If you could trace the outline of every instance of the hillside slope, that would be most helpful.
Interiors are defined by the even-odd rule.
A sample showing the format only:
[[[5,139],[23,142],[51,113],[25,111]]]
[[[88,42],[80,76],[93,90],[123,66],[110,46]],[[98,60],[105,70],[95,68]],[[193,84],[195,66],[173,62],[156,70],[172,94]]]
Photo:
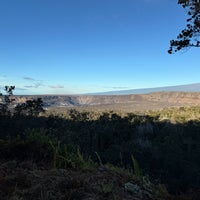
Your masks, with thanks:
[[[159,87],[151,88],[133,89],[126,90],[112,91],[100,93],[96,93],[98,94],[105,95],[117,95],[134,94],[145,94],[155,92],[188,92],[200,92],[200,83],[194,83],[192,84],[179,85],[171,86]]]
[[[52,95],[30,96],[15,96],[16,103],[20,103],[24,102],[28,99],[36,98],[40,97],[43,99],[45,108],[60,108],[58,107],[67,108],[73,108],[77,107],[86,108],[108,109],[113,109],[133,111],[139,111],[155,109],[161,109],[166,107],[181,106],[196,106],[200,105],[200,93],[194,92],[159,92],[157,93],[142,94],[122,95],[110,95],[88,96],[82,95],[78,96],[74,95]]]

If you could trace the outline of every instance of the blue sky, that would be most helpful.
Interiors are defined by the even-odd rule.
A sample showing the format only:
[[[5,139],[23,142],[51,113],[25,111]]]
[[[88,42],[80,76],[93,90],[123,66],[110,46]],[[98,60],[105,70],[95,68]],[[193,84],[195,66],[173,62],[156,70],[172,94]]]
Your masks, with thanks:
[[[0,85],[1,89],[5,85],[15,85],[16,89],[15,94],[74,94],[110,91],[114,90],[156,87],[185,84],[200,82],[200,70],[198,57],[200,49],[191,49],[171,55],[167,53],[169,46],[169,41],[176,38],[178,34],[185,26],[185,21],[187,17],[186,12],[175,0],[60,0],[0,0]]]

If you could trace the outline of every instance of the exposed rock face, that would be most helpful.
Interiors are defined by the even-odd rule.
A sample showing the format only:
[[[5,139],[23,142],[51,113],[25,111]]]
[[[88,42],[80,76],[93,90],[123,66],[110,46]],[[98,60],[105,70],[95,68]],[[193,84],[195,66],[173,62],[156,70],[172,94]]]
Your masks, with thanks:
[[[123,110],[125,109],[135,110],[158,109],[166,107],[175,106],[196,106],[200,105],[200,93],[175,92],[160,92],[158,93],[143,94],[127,95],[110,95],[88,96],[82,95],[78,96],[74,95],[59,95],[55,96],[51,95],[31,96],[15,96],[15,103],[24,103],[26,100],[41,97],[44,103],[44,107],[48,108],[65,107],[73,107],[96,106],[111,109],[119,108]]]

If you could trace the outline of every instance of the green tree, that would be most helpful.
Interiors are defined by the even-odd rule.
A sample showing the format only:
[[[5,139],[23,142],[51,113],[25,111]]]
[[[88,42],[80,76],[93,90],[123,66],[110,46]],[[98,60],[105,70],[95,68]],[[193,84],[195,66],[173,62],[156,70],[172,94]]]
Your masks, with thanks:
[[[4,91],[7,93],[5,94],[0,93],[1,100],[0,107],[0,115],[10,115],[11,113],[11,107],[12,103],[15,99],[11,97],[13,95],[13,91],[15,88],[15,86],[5,86]]]
[[[34,116],[38,116],[40,113],[46,111],[43,108],[43,102],[41,98],[36,98],[38,99],[28,100],[24,103],[19,104],[15,107],[14,112],[15,115],[25,115]]]
[[[7,94],[0,93],[0,115],[13,115],[11,114],[18,115],[23,115],[38,116],[40,113],[45,111],[43,108],[43,102],[41,98],[34,99],[32,100],[28,100],[24,103],[17,104],[16,106],[12,103],[16,100],[13,97],[13,91],[15,88],[15,86],[5,86],[4,90],[6,93]]]
[[[189,47],[200,47],[200,42],[199,38],[200,34],[200,0],[179,0],[178,3],[179,4],[185,9],[186,9],[188,17],[186,25],[186,28],[182,30],[180,34],[177,36],[176,40],[171,40],[170,43],[170,47],[168,51],[169,54],[176,52]]]

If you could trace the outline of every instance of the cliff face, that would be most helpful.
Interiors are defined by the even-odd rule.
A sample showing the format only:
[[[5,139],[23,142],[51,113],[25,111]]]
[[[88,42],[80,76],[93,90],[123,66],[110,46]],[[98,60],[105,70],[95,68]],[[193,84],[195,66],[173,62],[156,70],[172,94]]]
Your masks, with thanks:
[[[16,104],[20,103],[24,103],[26,100],[31,99],[38,98],[38,97],[42,98],[44,103],[44,107],[48,108],[67,107],[65,108],[74,107],[81,107],[88,106],[86,107],[94,106],[107,108],[112,109],[119,107],[123,109],[128,108],[135,108],[136,110],[151,109],[159,109],[164,107],[177,106],[196,106],[200,105],[200,93],[173,92],[161,92],[157,93],[144,94],[122,95],[108,95],[90,96],[60,95],[55,96],[51,95],[29,96],[14,96]],[[0,103],[2,100],[0,98]]]

